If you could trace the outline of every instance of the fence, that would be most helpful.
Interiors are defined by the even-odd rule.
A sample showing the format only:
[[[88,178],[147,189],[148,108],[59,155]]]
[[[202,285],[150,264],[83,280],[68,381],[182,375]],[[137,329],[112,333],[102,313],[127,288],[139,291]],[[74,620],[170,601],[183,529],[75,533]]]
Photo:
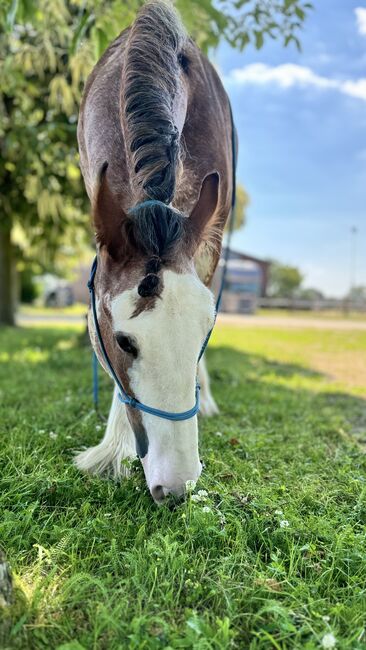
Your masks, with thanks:
[[[324,299],[306,300],[294,298],[265,298],[261,297],[257,299],[257,304],[259,308],[270,309],[298,310],[311,311],[323,311],[328,310],[341,311],[345,313],[354,312],[366,313],[366,301],[352,301],[345,299]]]

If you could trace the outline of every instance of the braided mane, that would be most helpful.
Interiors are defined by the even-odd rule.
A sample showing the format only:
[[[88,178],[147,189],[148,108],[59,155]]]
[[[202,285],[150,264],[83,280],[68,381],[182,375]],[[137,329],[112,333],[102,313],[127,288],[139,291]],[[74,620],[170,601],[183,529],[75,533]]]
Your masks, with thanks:
[[[168,204],[174,197],[176,169],[179,153],[179,133],[174,121],[173,106],[178,87],[181,55],[181,49],[187,37],[179,18],[172,5],[161,0],[152,0],[143,6],[131,28],[128,38],[122,75],[122,103],[123,127],[127,148],[127,152],[132,164],[131,181],[135,196],[139,201],[147,198],[159,200]]]

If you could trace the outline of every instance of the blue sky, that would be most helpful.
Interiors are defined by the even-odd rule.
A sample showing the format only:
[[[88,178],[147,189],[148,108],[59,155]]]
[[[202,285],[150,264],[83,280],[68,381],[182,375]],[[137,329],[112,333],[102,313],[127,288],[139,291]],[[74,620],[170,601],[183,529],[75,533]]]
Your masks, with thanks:
[[[270,42],[260,51],[248,47],[242,54],[222,45],[214,57],[230,96],[240,141],[238,180],[244,184],[251,197],[247,226],[233,237],[233,247],[254,255],[277,258],[283,262],[299,266],[306,276],[304,285],[318,287],[329,295],[342,296],[348,291],[350,284],[351,226],[357,226],[356,284],[366,284],[366,4],[360,0],[312,0],[315,8],[306,22],[302,34],[302,52],[298,53],[294,47],[282,48],[279,43]]]

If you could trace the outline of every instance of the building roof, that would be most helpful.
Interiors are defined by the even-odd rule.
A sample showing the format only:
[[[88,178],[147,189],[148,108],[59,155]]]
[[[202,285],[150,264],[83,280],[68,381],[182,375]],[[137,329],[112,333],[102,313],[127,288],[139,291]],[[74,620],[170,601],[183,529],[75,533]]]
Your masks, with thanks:
[[[254,262],[262,266],[268,267],[271,263],[267,260],[262,259],[245,253],[234,250],[231,247],[229,257],[232,258],[241,259],[241,260]],[[223,251],[223,252],[226,250],[224,246]]]

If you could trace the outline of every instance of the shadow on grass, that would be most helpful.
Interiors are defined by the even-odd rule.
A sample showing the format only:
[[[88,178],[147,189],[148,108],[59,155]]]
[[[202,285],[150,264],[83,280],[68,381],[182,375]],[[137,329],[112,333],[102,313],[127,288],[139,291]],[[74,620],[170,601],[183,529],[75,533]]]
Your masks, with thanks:
[[[344,392],[337,392],[327,389],[327,375],[298,364],[278,362],[260,355],[242,352],[227,346],[208,349],[208,361],[214,392],[221,410],[220,419],[227,417],[234,423],[236,417],[242,417],[248,408],[252,413],[256,408],[262,414],[279,418],[298,414],[305,404],[314,410],[328,408],[330,413],[348,423],[358,432],[366,423],[366,400]],[[24,398],[27,397],[27,411],[31,411],[31,405],[37,403],[37,395],[41,394],[44,401],[58,399],[65,394],[75,393],[80,396],[80,415],[85,414],[85,407],[89,412],[92,407],[91,347],[80,343],[80,333],[66,328],[19,328],[0,330],[0,372],[5,390],[7,384],[20,410],[24,407]],[[16,354],[31,348],[50,353],[46,359],[40,358],[33,364],[29,364]],[[103,408],[108,409],[112,388],[109,378],[100,370]],[[63,414],[67,415],[68,405],[62,404]],[[83,444],[91,444],[91,440],[84,440]],[[6,421],[6,405],[4,404],[4,415]],[[96,437],[94,432],[92,440],[94,445]],[[2,361],[1,353],[6,355]],[[319,391],[319,383],[323,384]]]

